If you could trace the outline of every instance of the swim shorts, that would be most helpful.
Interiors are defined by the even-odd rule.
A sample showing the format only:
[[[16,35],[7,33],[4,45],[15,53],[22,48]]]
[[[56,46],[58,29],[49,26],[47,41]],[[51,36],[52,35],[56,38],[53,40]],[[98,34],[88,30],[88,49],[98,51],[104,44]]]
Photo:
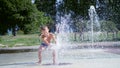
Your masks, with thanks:
[[[48,45],[46,43],[42,42],[41,45],[43,47],[47,47]]]

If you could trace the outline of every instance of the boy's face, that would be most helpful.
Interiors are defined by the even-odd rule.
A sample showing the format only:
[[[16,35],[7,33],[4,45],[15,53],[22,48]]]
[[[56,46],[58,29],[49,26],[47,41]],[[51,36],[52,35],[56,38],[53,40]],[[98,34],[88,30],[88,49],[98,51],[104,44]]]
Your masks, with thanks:
[[[45,27],[45,32],[48,33],[49,31],[48,27]]]
[[[45,27],[45,29],[41,31],[44,35],[45,34],[49,32],[49,31],[48,27]]]

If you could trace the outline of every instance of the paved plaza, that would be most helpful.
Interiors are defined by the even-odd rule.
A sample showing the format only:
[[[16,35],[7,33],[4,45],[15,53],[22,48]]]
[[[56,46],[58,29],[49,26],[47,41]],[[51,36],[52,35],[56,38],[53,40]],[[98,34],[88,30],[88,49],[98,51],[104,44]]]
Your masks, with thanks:
[[[59,52],[57,62],[58,60],[58,64],[54,65],[52,63],[51,51],[47,51],[43,52],[43,57],[43,61],[41,65],[40,64],[36,64],[36,63],[38,60],[37,55],[37,51],[33,52],[29,52],[17,53],[10,53],[0,54],[0,68],[120,68],[120,49],[118,48],[98,49],[94,49],[90,48],[92,49],[77,49],[65,50],[61,50],[61,52]]]

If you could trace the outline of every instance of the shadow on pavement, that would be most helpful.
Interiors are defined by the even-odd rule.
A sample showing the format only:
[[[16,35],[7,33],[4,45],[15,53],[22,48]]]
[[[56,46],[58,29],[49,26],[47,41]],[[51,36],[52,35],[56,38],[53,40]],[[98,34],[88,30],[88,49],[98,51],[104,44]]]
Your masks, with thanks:
[[[0,65],[1,66],[9,66],[16,65],[14,66],[18,65],[22,65],[31,66],[40,66],[38,65],[43,66],[48,66],[57,65],[61,65],[59,66],[64,65],[62,66],[67,65],[71,65],[73,63],[64,63],[54,64],[50,63],[42,64],[41,65],[34,62],[27,62],[23,63],[16,63],[8,64],[4,64]]]
[[[120,55],[120,48],[111,48],[109,49],[108,49],[104,52],[112,53]]]

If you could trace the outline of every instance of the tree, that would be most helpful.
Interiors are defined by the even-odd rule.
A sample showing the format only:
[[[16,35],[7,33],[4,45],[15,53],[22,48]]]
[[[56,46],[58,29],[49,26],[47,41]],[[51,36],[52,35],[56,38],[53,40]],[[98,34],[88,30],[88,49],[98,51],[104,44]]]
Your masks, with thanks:
[[[25,27],[24,28],[25,34],[29,33],[33,33],[40,32],[38,31],[40,26],[46,25],[50,25],[49,26],[53,24],[52,19],[49,17],[45,16],[45,13],[37,11],[36,11],[34,15],[30,16],[33,17],[30,19],[33,19],[31,23],[29,25],[29,23],[24,25]]]
[[[120,3],[119,5],[120,0],[63,0],[63,5],[62,3],[59,9],[60,12],[64,14],[66,13],[70,13],[71,10],[73,14],[72,16],[73,18],[77,18],[79,16],[85,20],[89,19],[88,18],[88,10],[90,6],[90,5],[94,5],[98,14],[98,15],[100,18],[101,19],[106,20],[110,20],[114,22],[116,25],[117,23],[116,27],[120,29],[120,25],[119,27],[120,23],[119,24],[120,18],[119,20],[120,16],[120,11],[119,13],[120,9]],[[56,11],[57,13],[56,8],[56,1],[58,0],[35,0],[35,3],[39,11],[41,11],[45,12],[46,15],[51,16],[55,21]]]
[[[49,18],[45,16],[43,12],[39,12],[34,4],[32,4],[31,0],[0,0],[0,32],[1,30],[0,34],[5,34],[8,28],[13,28],[13,33],[16,31],[14,30],[16,25],[18,25],[20,29],[24,31],[24,33],[30,33],[30,32],[34,30],[32,29],[37,29],[39,24],[40,26],[42,22],[43,23],[49,23],[49,20],[47,19],[46,21],[46,17],[47,18]]]
[[[52,16],[50,17],[55,16],[56,12],[55,6],[56,8],[55,3],[56,0],[35,0],[36,7],[37,7],[39,11],[41,11],[45,12],[46,16]]]

